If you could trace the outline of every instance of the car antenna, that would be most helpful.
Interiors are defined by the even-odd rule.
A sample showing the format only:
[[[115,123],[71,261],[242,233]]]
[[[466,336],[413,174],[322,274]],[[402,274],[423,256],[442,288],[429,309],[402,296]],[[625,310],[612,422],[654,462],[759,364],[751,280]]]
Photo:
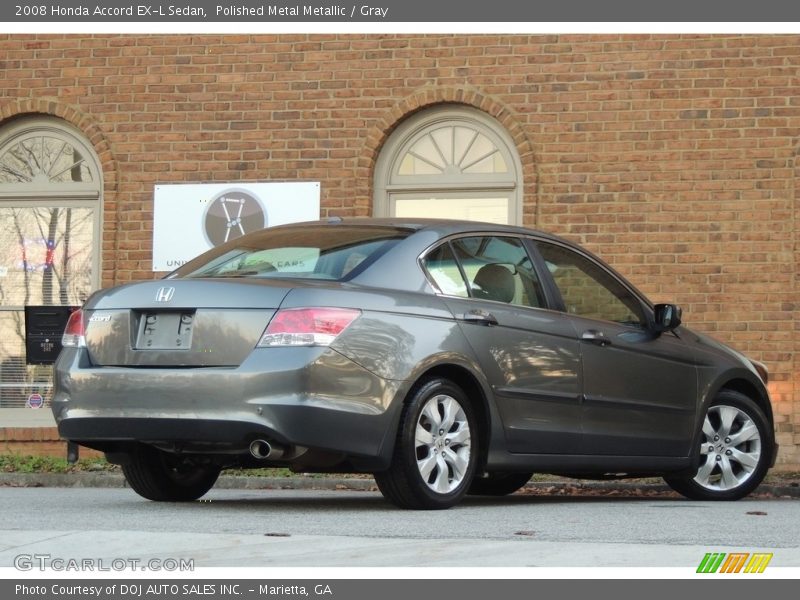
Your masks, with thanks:
[[[343,221],[342,217],[340,216],[329,216],[326,221],[330,224],[335,224],[342,223]]]

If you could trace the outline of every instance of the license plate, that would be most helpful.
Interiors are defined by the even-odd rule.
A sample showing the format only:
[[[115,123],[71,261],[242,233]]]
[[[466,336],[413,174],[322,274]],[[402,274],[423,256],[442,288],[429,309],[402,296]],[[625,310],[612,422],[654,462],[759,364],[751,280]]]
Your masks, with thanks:
[[[191,350],[192,334],[195,316],[194,312],[155,312],[140,314],[136,345],[136,350]]]

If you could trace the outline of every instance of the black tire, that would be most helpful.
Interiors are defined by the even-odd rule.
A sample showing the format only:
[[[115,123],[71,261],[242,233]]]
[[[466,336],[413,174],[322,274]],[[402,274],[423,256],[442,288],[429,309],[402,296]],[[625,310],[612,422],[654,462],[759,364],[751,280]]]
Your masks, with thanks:
[[[708,432],[700,431],[701,451],[698,469],[693,472],[667,475],[663,478],[672,489],[693,500],[737,500],[748,495],[760,484],[768,470],[774,450],[774,436],[772,427],[762,410],[747,396],[731,390],[722,390],[710,404],[705,417],[711,426]],[[740,439],[750,438],[739,443],[735,434],[743,432],[748,422],[754,425],[758,436],[739,435]],[[730,415],[736,414],[727,436],[721,418],[723,411]],[[725,482],[722,466],[727,467],[730,478]],[[731,440],[730,446],[725,440]]]
[[[193,501],[203,496],[213,487],[220,473],[220,468],[196,462],[192,457],[184,457],[161,451],[149,446],[141,446],[122,467],[123,472],[128,483],[135,492],[144,498],[155,501]]]
[[[493,472],[484,477],[475,477],[468,491],[469,495],[499,496],[503,496],[511,494],[524,487],[531,478],[533,474],[529,472],[520,473],[518,472]]]
[[[446,509],[458,503],[469,489],[474,475],[478,452],[478,434],[473,409],[468,398],[461,388],[445,378],[433,378],[423,382],[412,391],[403,410],[391,464],[389,470],[374,474],[378,486],[385,498],[399,507],[407,509]],[[432,431],[433,420],[429,417],[436,410],[443,428],[448,421],[445,412],[446,405],[451,408],[450,415],[461,415],[453,418],[453,425],[447,430]],[[431,443],[417,444],[417,423],[430,434]],[[432,465],[426,477],[422,474],[428,464]],[[430,461],[421,466],[427,457]]]

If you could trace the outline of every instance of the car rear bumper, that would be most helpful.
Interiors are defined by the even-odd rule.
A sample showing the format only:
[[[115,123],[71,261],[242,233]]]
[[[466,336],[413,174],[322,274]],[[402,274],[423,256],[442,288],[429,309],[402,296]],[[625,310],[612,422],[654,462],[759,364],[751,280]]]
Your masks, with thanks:
[[[201,451],[229,454],[246,454],[251,441],[261,439],[285,447],[302,447],[355,457],[378,459],[381,464],[389,460],[400,403],[395,401],[403,382],[382,379],[329,348],[256,349],[238,368],[140,368],[91,366],[85,349],[64,349],[56,364],[54,396],[52,406],[61,438],[106,451],[113,451],[134,441],[171,447],[188,452]]]

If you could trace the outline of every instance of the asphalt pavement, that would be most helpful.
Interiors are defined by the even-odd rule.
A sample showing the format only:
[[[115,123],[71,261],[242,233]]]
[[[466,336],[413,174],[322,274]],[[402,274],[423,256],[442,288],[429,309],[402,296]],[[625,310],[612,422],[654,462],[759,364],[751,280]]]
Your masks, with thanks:
[[[467,498],[462,504],[445,511],[405,511],[394,508],[376,492],[350,489],[249,489],[216,487],[200,501],[188,503],[154,503],[142,499],[129,489],[72,487],[0,487],[0,567],[9,567],[20,554],[45,553],[61,558],[166,557],[192,558],[197,566],[343,566],[554,567],[597,566],[696,567],[706,552],[773,552],[771,567],[800,567],[800,501],[787,498],[751,498],[729,503],[695,502],[661,494],[651,497],[639,492],[591,495],[588,491],[562,495],[552,490],[529,490],[503,498]]]

